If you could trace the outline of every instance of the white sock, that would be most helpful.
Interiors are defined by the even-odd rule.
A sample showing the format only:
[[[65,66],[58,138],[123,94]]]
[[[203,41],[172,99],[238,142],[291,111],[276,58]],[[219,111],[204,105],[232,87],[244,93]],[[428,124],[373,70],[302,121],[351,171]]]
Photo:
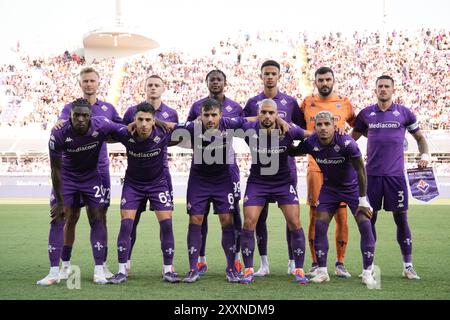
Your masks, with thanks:
[[[50,267],[50,271],[49,274],[53,276],[58,276],[59,274],[59,266],[55,266],[57,267]]]
[[[294,266],[295,264],[295,260],[289,260],[289,265],[292,266],[290,265]]]
[[[96,274],[104,274],[104,269],[103,265],[95,265],[94,272]]]
[[[206,263],[207,261],[206,260],[206,256],[199,256],[198,262]]]
[[[240,253],[239,252],[235,254],[235,260],[240,260]]]
[[[125,275],[127,274],[126,269],[126,265],[128,264],[124,263],[119,263],[119,273],[125,274]]]
[[[368,268],[369,269],[364,269],[363,272],[363,276],[365,273],[373,275],[372,274],[372,269]]]
[[[327,268],[328,267],[318,267],[318,272],[321,273],[328,273]]]
[[[63,269],[65,267],[70,267],[71,266],[71,262],[69,261],[62,261],[62,265]]]
[[[130,266],[131,266],[131,260],[127,260],[127,265]]]
[[[413,267],[413,264],[410,262],[404,262],[404,269],[406,269],[410,267]]]
[[[173,266],[171,265],[163,265],[163,270],[164,274],[170,272],[172,272],[173,268]]]
[[[261,266],[269,267],[268,256],[266,255],[262,255],[261,257],[260,255]]]

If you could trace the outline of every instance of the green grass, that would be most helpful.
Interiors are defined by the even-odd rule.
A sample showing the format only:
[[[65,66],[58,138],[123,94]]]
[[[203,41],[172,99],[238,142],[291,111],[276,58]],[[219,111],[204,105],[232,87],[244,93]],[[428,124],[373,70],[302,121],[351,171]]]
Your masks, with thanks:
[[[162,259],[160,249],[158,224],[153,213],[144,213],[138,231],[138,238],[133,257],[132,274],[127,282],[116,286],[101,286],[92,284],[93,260],[89,243],[89,231],[86,215],[82,213],[77,230],[77,237],[72,256],[72,263],[81,267],[81,290],[69,290],[64,283],[46,288],[38,287],[35,283],[48,273],[47,241],[49,222],[47,204],[0,204],[0,242],[2,247],[0,251],[0,299],[163,299],[172,300],[195,299],[278,299],[286,300],[298,299],[450,299],[450,282],[447,277],[450,263],[450,221],[448,217],[448,206],[439,205],[429,206],[411,206],[409,217],[414,243],[414,266],[421,276],[422,281],[409,281],[401,277],[402,265],[400,252],[396,239],[396,229],[391,215],[381,212],[377,222],[378,238],[376,250],[376,263],[381,269],[381,290],[368,290],[357,276],[361,270],[361,258],[359,250],[359,234],[355,223],[349,214],[350,238],[346,256],[346,266],[353,276],[346,280],[332,276],[329,284],[300,286],[293,282],[292,276],[287,275],[287,248],[285,240],[285,225],[281,212],[272,204],[268,222],[269,228],[269,255],[271,275],[251,285],[228,284],[224,275],[225,260],[220,244],[219,220],[211,214],[207,247],[209,272],[195,284],[171,284],[160,281]],[[176,203],[174,218],[174,228],[176,247],[174,263],[178,272],[183,275],[188,269],[188,259],[186,250],[187,216],[184,203]],[[120,218],[118,205],[113,205],[108,216],[109,238],[109,264],[111,270],[116,271],[117,265],[116,242]],[[329,271],[334,271],[333,265],[335,254],[334,221],[330,228]],[[303,224],[307,225],[308,209],[302,205],[301,216]],[[311,262],[308,249],[305,267],[309,267]],[[259,266],[259,256],[255,254],[255,267]]]

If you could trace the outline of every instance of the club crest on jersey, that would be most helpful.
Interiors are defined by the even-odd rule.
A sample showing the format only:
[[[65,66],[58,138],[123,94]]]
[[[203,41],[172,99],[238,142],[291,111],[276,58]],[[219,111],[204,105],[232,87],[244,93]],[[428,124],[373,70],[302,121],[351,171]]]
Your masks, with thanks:
[[[338,152],[340,151],[340,147],[337,145],[335,145],[334,148],[335,151]]]
[[[396,110],[396,111],[393,112],[393,115],[397,117],[401,114]]]
[[[248,196],[245,196],[244,199],[244,203],[245,203],[249,200]]]
[[[279,102],[283,105],[286,105],[287,103],[287,102],[284,98]]]
[[[94,131],[91,136],[95,138],[100,134],[96,131]]]
[[[338,109],[342,107],[342,104],[340,103],[336,103],[336,108],[338,108]]]
[[[191,203],[189,201],[187,204],[187,208],[189,211],[192,207]]]
[[[121,201],[121,205],[122,205],[126,204],[127,200],[124,198],[123,197]]]
[[[170,115],[166,112],[162,113],[162,115],[164,118],[168,118],[169,116]]]
[[[417,183],[417,188],[423,192],[424,194],[427,191],[430,185],[425,181],[424,180],[420,180],[418,184]]]
[[[232,107],[229,105],[225,107],[225,109],[227,112],[231,112],[232,111]]]
[[[108,109],[108,107],[104,105],[100,107],[102,108],[101,109],[106,112]]]
[[[159,136],[157,136],[152,140],[156,143],[157,143],[162,140],[161,139]]]

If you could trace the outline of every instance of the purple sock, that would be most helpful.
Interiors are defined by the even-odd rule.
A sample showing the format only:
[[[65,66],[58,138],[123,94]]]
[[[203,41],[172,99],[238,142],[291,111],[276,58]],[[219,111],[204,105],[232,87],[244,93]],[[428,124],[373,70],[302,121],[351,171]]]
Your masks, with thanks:
[[[245,268],[253,268],[253,259],[255,244],[255,238],[254,240],[255,235],[255,231],[251,231],[249,230],[243,229],[241,235],[241,244],[243,261],[245,266]]]
[[[235,252],[234,241],[234,226],[231,224],[226,226],[222,226],[222,248],[224,253],[227,260],[227,270],[232,269],[234,269],[234,255],[236,251]]]
[[[133,226],[134,220],[130,219],[122,219],[121,221],[121,225],[117,241],[118,258],[118,262],[121,263],[126,263],[128,258],[129,250],[131,246],[131,241],[130,236]]]
[[[62,249],[61,258],[61,260],[66,262],[71,260],[72,246],[68,246],[64,245]]]
[[[164,265],[172,265],[173,261],[174,253],[174,237],[172,223],[172,219],[167,219],[160,221],[161,248],[163,256],[163,261]]]
[[[59,263],[63,246],[64,238],[64,231],[65,220],[61,221],[53,221],[50,223],[50,227],[48,241],[48,253],[51,267],[55,267],[59,266]]]
[[[266,204],[262,210],[257,223],[256,228],[256,235],[258,250],[260,255],[267,255],[268,232],[266,222],[268,215],[268,204]]]
[[[400,246],[401,252],[403,256],[403,261],[406,263],[412,263],[412,241],[411,232],[408,224],[407,217],[407,212],[394,212],[393,214],[395,222],[397,226],[397,240]]]
[[[372,225],[369,219],[364,221],[357,224],[360,232],[361,237],[360,246],[361,251],[363,260],[363,269],[366,269],[372,265],[374,258],[375,242],[372,229]]]
[[[235,253],[240,252],[241,248],[240,239],[240,235],[242,231],[242,222],[240,212],[240,208],[239,203],[240,202],[236,201],[235,206],[235,210],[233,214],[233,221],[235,236]]]
[[[91,223],[91,227],[90,238],[91,244],[95,265],[103,265],[104,259],[105,248],[106,238],[106,233],[105,226],[102,220],[95,220]]]
[[[319,267],[327,267],[327,257],[329,246],[327,234],[329,225],[325,222],[320,220],[316,220],[315,227],[315,233],[314,246]]]
[[[289,260],[295,260],[294,257],[292,246],[292,240],[291,235],[292,237],[291,231],[289,229],[287,223],[286,225],[286,238],[288,246],[288,254]]]
[[[200,247],[201,245],[201,225],[191,224],[189,224],[188,229],[187,243],[188,249],[189,262],[190,266],[190,270],[197,270],[197,265]]]
[[[378,212],[374,212],[371,219],[372,231],[374,238],[375,243],[377,239],[376,227],[375,226],[377,219]]]
[[[132,230],[130,235],[131,241],[130,245],[130,249],[128,252],[128,260],[131,260],[131,257],[135,242],[136,242],[137,236],[137,226],[140,220],[141,214],[141,213],[143,213],[138,210],[135,217]],[[145,204],[144,206],[144,212],[145,210]]]
[[[208,229],[208,215],[205,215],[201,227],[201,245],[199,255],[201,256],[205,256],[206,254],[206,244]]]
[[[108,254],[108,247],[105,243],[105,247],[104,260],[103,262],[106,263]],[[107,239],[107,236],[106,237]]]
[[[293,259],[290,259],[295,261],[295,267],[298,268],[303,268],[305,255],[305,236],[303,228],[298,229],[293,231],[290,231],[291,247],[292,247]]]
[[[235,243],[235,237],[234,227],[232,224],[222,227],[222,247],[224,251],[226,257],[227,263],[227,270],[232,269],[234,269],[234,265]]]

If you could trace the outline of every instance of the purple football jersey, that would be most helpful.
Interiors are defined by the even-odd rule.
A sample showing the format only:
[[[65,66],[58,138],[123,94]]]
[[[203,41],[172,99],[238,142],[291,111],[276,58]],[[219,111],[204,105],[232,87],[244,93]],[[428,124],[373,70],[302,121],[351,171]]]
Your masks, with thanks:
[[[115,123],[122,123],[122,119],[112,104],[97,99],[91,108],[92,112],[91,116],[94,117],[101,116],[105,117]],[[105,171],[109,172],[109,159],[106,144],[103,144],[100,152],[99,167],[100,171]],[[72,102],[64,106],[61,112],[59,119],[68,120],[70,119],[70,113],[72,106]]]
[[[404,176],[404,151],[403,147],[406,129],[412,134],[419,130],[419,125],[415,116],[409,109],[402,105],[396,104],[392,104],[385,112],[381,111],[376,103],[363,109],[357,116],[354,130],[361,133],[367,132],[368,143],[367,144],[367,156],[368,156],[366,168],[368,175],[377,176]]]
[[[165,132],[160,128],[155,126],[150,135],[147,139],[141,141],[129,133],[126,126],[122,125],[120,130],[115,132],[110,136],[115,140],[120,142],[125,146],[127,151],[128,165],[126,170],[125,181],[129,182],[136,185],[147,185],[152,182],[160,180],[164,178],[164,150],[170,140],[171,132]]]
[[[355,141],[348,135],[341,135],[335,132],[332,142],[328,145],[322,145],[316,133],[315,133],[300,143],[298,150],[302,153],[311,155],[319,166],[323,174],[323,185],[331,187],[346,190],[358,188],[357,174],[352,164],[351,159],[361,157],[361,153]]]
[[[183,126],[178,127],[188,130],[191,138],[191,144],[194,150],[194,154],[192,158],[191,173],[202,176],[214,176],[226,174],[226,175],[230,174],[230,164],[233,164],[235,160],[234,153],[232,146],[232,130],[227,131],[227,129],[236,129],[241,128],[246,121],[244,117],[232,118],[226,118],[222,117],[219,124],[217,135],[212,136],[211,139],[206,139],[204,135],[206,131],[202,124],[198,124],[195,122],[188,122]],[[209,154],[215,161],[216,151],[221,153],[223,156],[212,163],[207,163],[204,158]],[[197,132],[196,126],[201,127],[201,131]]]
[[[176,110],[170,107],[163,103],[161,103],[160,107],[157,109],[155,109],[155,118],[160,120],[162,121],[178,123],[179,121],[178,115]],[[136,112],[137,106],[130,106],[126,111],[123,117],[123,123],[126,125],[134,121],[135,114]]]
[[[222,116],[225,117],[230,118],[243,117],[243,110],[241,106],[237,102],[225,97],[223,103],[221,104]],[[201,114],[201,105],[210,97],[206,97],[195,102],[192,105],[188,115],[187,121],[193,121],[198,118]]]
[[[292,122],[299,126],[303,124],[300,108],[295,98],[279,91],[276,96],[272,99],[276,102],[277,106],[278,113],[281,118],[287,122]],[[244,116],[249,117],[257,116],[259,112],[259,106],[262,100],[267,99],[267,96],[262,92],[248,100],[243,110]]]
[[[118,131],[121,125],[115,123],[104,117],[92,117],[90,123],[90,127],[85,135],[79,136],[73,129],[70,120],[64,123],[63,127],[58,130],[52,129],[49,144],[50,157],[62,157],[62,164],[61,175],[71,180],[76,181],[82,180],[98,172],[99,155],[102,145],[113,132]]]
[[[280,133],[278,140],[278,146],[276,149],[272,149],[270,136],[265,136],[265,141],[260,140],[262,136],[260,130],[260,122],[247,122],[243,127],[246,133],[245,139],[250,148],[250,152],[252,156],[252,163],[248,180],[248,183],[280,185],[281,184],[295,184],[295,177],[292,176],[291,169],[289,163],[289,158],[294,158],[288,156],[288,148],[294,140],[302,140],[304,137],[304,130],[291,122],[291,128],[283,137]],[[275,174],[267,175],[263,174],[262,169],[273,167],[272,158],[278,156],[278,166],[275,170]],[[270,162],[267,164],[262,163],[260,154],[270,158]],[[250,136],[246,136],[251,132],[255,132]]]
[[[176,110],[170,107],[163,103],[161,103],[160,107],[155,110],[155,118],[162,121],[169,122],[178,123],[179,121],[178,114]],[[123,118],[123,123],[126,125],[133,122],[136,112],[137,106],[130,106],[126,111]],[[166,175],[170,175],[169,171],[167,145],[164,150],[164,168],[166,171]]]
[[[225,96],[222,105],[221,103],[222,116],[228,118],[232,118],[243,117],[243,110],[240,104],[237,102],[228,98]],[[210,97],[205,97],[193,103],[189,112],[188,116],[187,121],[193,121],[198,118],[201,114],[201,105]],[[236,162],[236,158],[234,156],[234,164],[229,165],[229,169],[232,175],[233,182],[239,185],[240,181],[240,177],[239,168]],[[235,191],[236,197],[240,199],[240,192]]]

